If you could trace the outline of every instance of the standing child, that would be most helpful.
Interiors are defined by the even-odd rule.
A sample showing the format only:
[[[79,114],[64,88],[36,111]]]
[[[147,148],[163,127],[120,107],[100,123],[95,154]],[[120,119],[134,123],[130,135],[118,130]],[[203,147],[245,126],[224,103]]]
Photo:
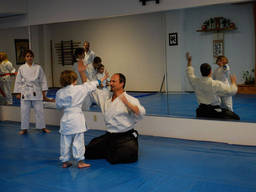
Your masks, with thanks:
[[[14,89],[14,93],[16,93],[16,97],[21,100],[21,131],[18,133],[22,135],[26,134],[29,127],[30,111],[31,107],[35,108],[34,109],[36,121],[36,129],[42,129],[43,132],[48,133],[51,131],[46,129],[44,116],[43,105],[43,100],[48,101],[54,101],[46,98],[46,92],[48,89],[46,77],[43,70],[41,66],[33,63],[34,57],[34,53],[30,50],[25,50],[25,59],[26,63],[21,66],[18,70],[18,75],[17,73]]]
[[[11,75],[14,75],[15,71],[15,69],[12,64],[8,59],[7,54],[3,52],[1,52],[0,55],[0,85],[1,85],[0,89],[4,92],[6,101],[6,104],[12,104],[12,99],[11,82]]]
[[[63,109],[64,113],[61,119],[60,124],[60,132],[61,136],[60,141],[60,159],[62,163],[62,167],[65,168],[72,166],[71,160],[71,146],[72,150],[73,158],[78,161],[77,168],[83,168],[91,166],[83,162],[84,158],[85,149],[84,140],[84,133],[87,129],[83,112],[82,111],[82,105],[85,98],[88,94],[97,88],[97,86],[107,78],[107,76],[103,77],[100,81],[96,81],[86,82],[86,76],[84,72],[86,69],[86,65],[85,67],[82,60],[84,55],[78,55],[78,70],[81,77],[84,83],[80,85],[76,85],[78,76],[75,72],[70,70],[66,70],[61,73],[60,82],[63,88],[59,90],[56,94],[56,107],[59,109]]]
[[[229,81],[230,72],[230,68],[228,64],[228,60],[227,57],[223,56],[218,56],[216,60],[216,65],[217,63],[218,67],[214,72],[213,75],[213,79],[216,80],[218,80],[228,85],[230,84]],[[233,111],[232,96],[223,96],[221,97],[220,98],[221,102],[220,106],[231,111]]]
[[[110,97],[110,95],[111,95],[109,90],[107,86],[109,86],[109,82],[108,84],[109,79],[106,79],[101,85],[101,87],[100,85],[94,94],[93,94],[97,104],[98,104],[101,109],[102,112],[103,110],[104,104],[106,99]],[[104,77],[105,73],[105,68],[103,64],[99,64],[98,69],[97,67],[97,72],[96,76],[98,80],[102,79]]]

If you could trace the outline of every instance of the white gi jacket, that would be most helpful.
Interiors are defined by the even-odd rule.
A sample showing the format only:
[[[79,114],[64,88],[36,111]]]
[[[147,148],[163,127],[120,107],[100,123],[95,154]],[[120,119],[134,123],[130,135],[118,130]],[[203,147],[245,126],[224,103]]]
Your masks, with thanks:
[[[95,53],[91,50],[89,50],[87,54],[85,51],[85,56],[83,62],[84,60],[84,64],[89,64],[93,63],[93,61],[95,57]]]
[[[21,99],[24,100],[43,100],[42,90],[43,91],[48,91],[47,80],[43,70],[41,66],[33,63],[31,67],[26,63],[25,62],[18,70],[18,75],[17,73],[14,89],[14,93],[21,93]]]
[[[237,91],[237,86],[233,84],[229,85],[223,83],[223,82],[216,80],[214,80],[210,77],[201,77],[199,78],[194,75],[194,70],[192,66],[188,66],[186,70],[187,72],[187,76],[192,86],[195,91],[198,103],[201,104],[220,105],[220,98],[217,96],[228,96],[235,95]]]
[[[120,97],[116,98],[112,103],[112,98],[107,99],[105,103],[103,111],[105,123],[108,132],[115,133],[125,132],[134,128],[137,121],[141,119],[145,115],[145,111],[144,107],[140,104],[139,100],[129,95],[125,92],[124,91],[124,96],[126,97],[128,101],[139,108],[140,113],[138,116],[129,109],[125,105],[119,98]]]
[[[229,84],[229,82],[230,68],[228,64],[224,65],[223,67],[219,67],[214,71],[212,76],[214,80],[218,80],[223,82],[227,84]]]
[[[6,60],[8,61],[3,61],[0,65],[0,75],[2,75],[10,73],[14,73],[15,71],[15,69],[10,61]],[[4,76],[2,78],[6,77],[8,76]]]
[[[82,106],[84,98],[92,91],[96,89],[99,84],[98,81],[94,81],[90,82],[86,82],[81,85],[70,85],[63,88],[57,91],[56,96],[56,108],[59,109],[63,109],[64,113],[61,119],[60,124],[60,130],[59,132],[64,135],[76,134],[77,133],[85,132],[87,129],[83,112],[82,111]]]
[[[97,75],[96,77],[97,71],[98,70],[94,69],[92,62],[91,64],[88,64],[87,67],[86,71],[86,75],[89,81],[93,81],[97,80]]]

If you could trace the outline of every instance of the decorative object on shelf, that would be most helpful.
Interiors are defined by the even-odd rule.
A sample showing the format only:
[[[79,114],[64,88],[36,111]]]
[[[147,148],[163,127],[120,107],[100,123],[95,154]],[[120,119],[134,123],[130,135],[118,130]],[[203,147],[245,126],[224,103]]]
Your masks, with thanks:
[[[155,1],[156,4],[159,4],[160,2],[160,0],[138,0],[143,3],[142,4],[144,7],[146,4],[146,2],[151,1]]]
[[[29,40],[27,39],[15,39],[15,46],[16,60],[16,64],[19,65],[26,63],[25,62],[25,60],[24,55],[25,51],[29,49]]]
[[[243,80],[245,85],[251,85],[255,84],[254,69],[251,70],[249,71],[250,70],[242,71],[242,80]]]
[[[230,19],[227,19],[223,17],[213,17],[215,18],[211,18],[203,22],[203,23],[200,30],[197,30],[197,32],[211,32],[228,31],[235,30],[236,28],[236,27],[235,23],[230,21]]]
[[[223,55],[224,55],[224,41],[222,40],[213,40],[213,56],[216,57]]]
[[[81,42],[78,42],[70,40],[71,41],[62,41],[58,43],[55,43],[55,47],[58,57],[58,64],[67,65],[73,65],[74,61],[73,54],[75,49],[79,47],[80,47]]]
[[[178,45],[178,33],[177,32],[175,33],[169,33],[169,46],[174,46]]]

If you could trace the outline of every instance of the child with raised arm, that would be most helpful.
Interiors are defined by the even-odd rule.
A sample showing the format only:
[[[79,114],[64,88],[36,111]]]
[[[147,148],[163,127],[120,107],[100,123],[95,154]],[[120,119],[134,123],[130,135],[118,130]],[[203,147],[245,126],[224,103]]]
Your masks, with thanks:
[[[230,72],[230,68],[228,64],[228,60],[227,57],[223,56],[218,56],[216,60],[216,64],[218,65],[218,68],[214,71],[212,76],[214,80],[218,80],[228,85],[230,85],[229,80]],[[220,98],[221,100],[221,102],[220,106],[231,111],[233,111],[233,109],[232,96],[221,96]]]
[[[76,85],[78,76],[75,72],[70,70],[66,70],[61,73],[60,82],[63,88],[59,90],[56,94],[56,105],[57,109],[62,109],[64,112],[60,122],[60,131],[61,136],[60,143],[60,159],[62,163],[62,167],[65,168],[72,166],[71,159],[71,155],[78,162],[77,167],[80,168],[90,167],[91,165],[83,162],[84,158],[85,149],[84,140],[84,133],[87,129],[85,122],[85,118],[82,110],[82,106],[84,98],[91,92],[97,88],[97,86],[107,78],[107,76],[103,77],[100,81],[96,81],[86,82],[87,78],[84,72],[86,69],[82,61],[83,55],[79,55],[78,58],[78,70],[82,80],[84,83],[80,85]],[[72,148],[72,153],[70,152]]]

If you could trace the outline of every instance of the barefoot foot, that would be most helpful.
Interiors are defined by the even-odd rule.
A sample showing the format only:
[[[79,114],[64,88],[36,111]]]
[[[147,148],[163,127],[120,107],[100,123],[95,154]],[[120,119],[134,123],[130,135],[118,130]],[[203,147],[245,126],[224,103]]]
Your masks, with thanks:
[[[73,165],[72,164],[71,162],[65,162],[62,164],[62,168],[67,168]]]
[[[77,167],[80,168],[86,168],[91,166],[92,165],[82,162],[84,161],[79,161]]]
[[[27,129],[24,129],[18,132],[20,133],[18,134],[22,135],[27,134]]]
[[[52,132],[48,129],[44,128],[41,130],[45,133],[49,133]]]

